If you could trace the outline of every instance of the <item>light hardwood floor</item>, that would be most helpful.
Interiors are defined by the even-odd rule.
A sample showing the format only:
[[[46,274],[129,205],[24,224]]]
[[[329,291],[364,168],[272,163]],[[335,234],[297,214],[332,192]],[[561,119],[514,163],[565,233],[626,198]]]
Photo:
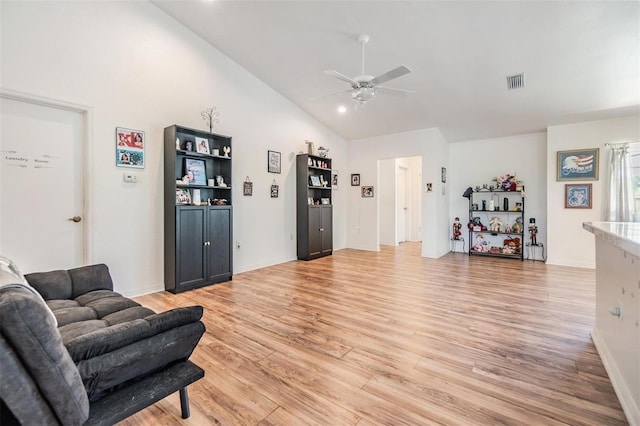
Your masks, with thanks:
[[[360,425],[487,425],[506,424],[529,425],[625,425],[625,417],[589,335],[594,323],[595,274],[593,270],[552,266],[538,262],[472,257],[457,252],[438,259],[420,258],[420,244],[406,243],[396,247],[383,247],[380,253],[345,249],[313,262],[296,261],[235,275],[233,281],[176,295],[160,292],[135,299],[156,311],[194,304],[203,304],[207,330],[191,359],[206,371],[205,378],[190,386],[191,418],[181,420],[178,396],[173,395],[121,423],[125,425]]]

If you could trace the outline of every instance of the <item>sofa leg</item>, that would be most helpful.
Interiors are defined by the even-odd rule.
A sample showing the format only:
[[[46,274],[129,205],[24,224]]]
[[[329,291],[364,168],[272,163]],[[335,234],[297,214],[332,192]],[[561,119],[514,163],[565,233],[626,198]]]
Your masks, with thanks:
[[[185,387],[179,390],[182,416],[183,419],[186,419],[190,417],[189,401],[188,397],[187,388]]]

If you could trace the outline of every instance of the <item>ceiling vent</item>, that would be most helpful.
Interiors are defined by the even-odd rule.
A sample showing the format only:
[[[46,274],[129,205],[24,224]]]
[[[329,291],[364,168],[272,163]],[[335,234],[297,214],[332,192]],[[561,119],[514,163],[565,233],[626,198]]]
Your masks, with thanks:
[[[524,88],[525,84],[525,78],[524,73],[505,77],[507,78],[508,90]]]

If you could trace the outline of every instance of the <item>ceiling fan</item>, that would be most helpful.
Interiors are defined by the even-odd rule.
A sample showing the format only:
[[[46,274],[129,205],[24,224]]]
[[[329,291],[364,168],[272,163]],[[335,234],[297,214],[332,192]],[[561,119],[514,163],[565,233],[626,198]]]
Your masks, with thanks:
[[[351,89],[331,94],[326,96],[337,95],[343,93],[351,93],[351,98],[358,104],[363,106],[370,100],[376,97],[377,94],[385,92],[399,94],[406,94],[417,93],[413,91],[382,86],[381,84],[409,73],[412,71],[406,66],[402,65],[376,77],[365,74],[364,67],[364,62],[365,46],[370,40],[369,35],[360,35],[358,39],[362,46],[362,74],[358,76],[351,78],[335,70],[324,70],[325,74],[332,76],[348,83],[351,85]]]

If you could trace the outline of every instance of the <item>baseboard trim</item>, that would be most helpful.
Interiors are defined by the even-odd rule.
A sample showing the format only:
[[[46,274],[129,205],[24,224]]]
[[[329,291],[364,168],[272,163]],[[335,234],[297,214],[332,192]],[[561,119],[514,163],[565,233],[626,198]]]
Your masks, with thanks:
[[[632,426],[640,426],[640,409],[637,401],[634,400],[630,391],[625,382],[623,377],[616,364],[604,341],[596,329],[591,332],[591,337],[600,357],[618,398],[629,423]]]

